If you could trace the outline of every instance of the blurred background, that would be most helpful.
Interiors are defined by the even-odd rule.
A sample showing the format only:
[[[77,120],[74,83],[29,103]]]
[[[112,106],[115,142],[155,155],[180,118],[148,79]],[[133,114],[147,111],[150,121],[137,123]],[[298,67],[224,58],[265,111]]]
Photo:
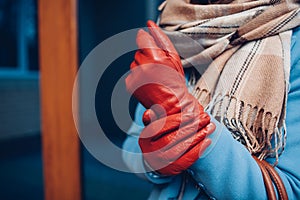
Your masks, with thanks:
[[[45,182],[43,172],[42,139],[43,135],[41,124],[39,46],[38,0],[0,0],[0,199],[45,199]],[[162,0],[147,0],[117,1],[77,0],[78,46],[78,61],[79,65],[93,48],[106,39],[116,34],[133,28],[144,27],[148,19],[157,20],[157,8]],[[104,166],[90,155],[83,145],[81,145],[81,175],[82,199],[90,200],[95,199],[146,199],[151,189],[150,184],[138,178],[133,174],[121,172]],[[106,87],[98,87],[96,99],[96,108],[99,120],[105,130],[109,130],[109,137],[116,145],[121,145],[126,136],[117,126],[113,119],[110,109],[110,99],[114,84],[128,69],[133,57],[133,52],[121,57],[108,68],[99,84]],[[136,103],[133,99],[128,109],[133,113]]]

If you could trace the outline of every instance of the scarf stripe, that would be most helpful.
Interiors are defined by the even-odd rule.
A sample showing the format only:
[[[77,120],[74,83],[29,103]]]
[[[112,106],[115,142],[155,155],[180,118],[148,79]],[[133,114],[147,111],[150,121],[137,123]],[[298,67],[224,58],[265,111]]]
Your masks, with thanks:
[[[235,81],[232,88],[233,88],[230,93],[230,96],[236,95],[235,94],[239,85],[242,80],[244,75],[250,64],[253,59],[254,55],[256,54],[260,44],[261,44],[261,41],[259,40],[255,42],[250,52],[246,58],[245,63],[244,61],[243,65],[242,65],[237,77],[236,76]]]

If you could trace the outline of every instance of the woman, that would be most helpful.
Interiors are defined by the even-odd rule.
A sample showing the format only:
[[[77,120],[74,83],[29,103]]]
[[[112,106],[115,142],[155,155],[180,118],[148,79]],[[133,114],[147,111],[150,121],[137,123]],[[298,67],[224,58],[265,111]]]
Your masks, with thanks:
[[[235,1],[201,2],[181,0],[168,0],[160,6],[161,14],[158,22],[164,33],[157,29],[152,22],[148,22],[149,32],[139,31],[137,41],[139,49],[131,66],[131,72],[126,81],[127,88],[141,102],[136,109],[135,120],[124,143],[124,160],[133,172],[145,172],[142,176],[155,184],[149,199],[267,199],[269,194],[265,186],[266,182],[259,160],[264,160],[273,165],[285,187],[277,192],[276,196],[280,197],[286,192],[290,199],[300,199],[300,159],[297,155],[300,151],[300,136],[297,131],[300,126],[300,119],[297,107],[300,102],[300,1]],[[184,88],[184,75],[189,86]],[[188,91],[187,87],[192,88],[192,96]],[[177,50],[169,43],[169,37]],[[134,151],[138,156],[132,156]]]

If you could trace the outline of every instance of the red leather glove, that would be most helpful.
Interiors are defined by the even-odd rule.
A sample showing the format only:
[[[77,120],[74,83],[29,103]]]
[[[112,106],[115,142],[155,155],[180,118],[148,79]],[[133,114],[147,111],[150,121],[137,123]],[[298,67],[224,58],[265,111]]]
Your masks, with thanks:
[[[205,137],[215,130],[215,124],[210,123],[204,127],[199,128],[198,123],[199,125],[200,118],[192,122],[188,114],[179,113],[165,117],[164,117],[154,121],[144,128],[139,138],[139,144],[143,153],[143,156],[146,162],[150,167],[150,169],[158,172],[163,175],[176,175],[189,168],[202,154],[207,147],[211,144],[211,140]]]
[[[177,174],[186,169],[194,163],[206,147],[210,144],[210,140],[206,136],[214,131],[215,125],[210,123],[210,119],[208,114],[204,112],[203,108],[195,98],[189,93],[185,84],[184,74],[179,55],[171,42],[165,34],[158,28],[154,22],[150,21],[147,23],[150,34],[142,30],[137,33],[137,44],[139,48],[131,65],[131,72],[126,79],[126,84],[127,88],[148,110],[144,113],[143,120],[146,125],[149,124],[142,132],[139,139],[139,143],[145,159],[152,169],[157,171],[165,175],[172,175]]]
[[[169,39],[157,26],[154,22],[150,21],[147,24],[151,35],[140,29],[137,35],[137,43],[139,50],[135,53],[135,58],[130,67],[132,71],[126,79],[126,84],[127,88],[141,103],[147,109],[154,105],[160,105],[153,108],[152,109],[158,117],[177,113],[182,111],[182,109],[187,109],[196,115],[203,113],[203,108],[193,96],[189,93],[185,84],[184,74],[179,55]],[[209,119],[205,122],[208,123]]]

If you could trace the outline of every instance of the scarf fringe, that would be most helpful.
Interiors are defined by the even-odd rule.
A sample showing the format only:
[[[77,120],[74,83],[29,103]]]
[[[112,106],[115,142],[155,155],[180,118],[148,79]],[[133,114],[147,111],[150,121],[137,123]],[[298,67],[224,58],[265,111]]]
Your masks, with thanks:
[[[271,112],[266,111],[262,108],[258,108],[235,98],[227,94],[216,94],[212,99],[210,93],[206,90],[196,88],[193,93],[193,96],[198,99],[201,104],[206,105],[204,109],[220,122],[224,124],[231,133],[234,139],[238,141],[245,146],[250,153],[257,156],[260,159],[265,159],[268,157],[272,157],[276,158],[274,165],[277,165],[278,159],[284,149],[286,142],[286,130],[285,119],[281,122],[279,116],[273,116]]]

